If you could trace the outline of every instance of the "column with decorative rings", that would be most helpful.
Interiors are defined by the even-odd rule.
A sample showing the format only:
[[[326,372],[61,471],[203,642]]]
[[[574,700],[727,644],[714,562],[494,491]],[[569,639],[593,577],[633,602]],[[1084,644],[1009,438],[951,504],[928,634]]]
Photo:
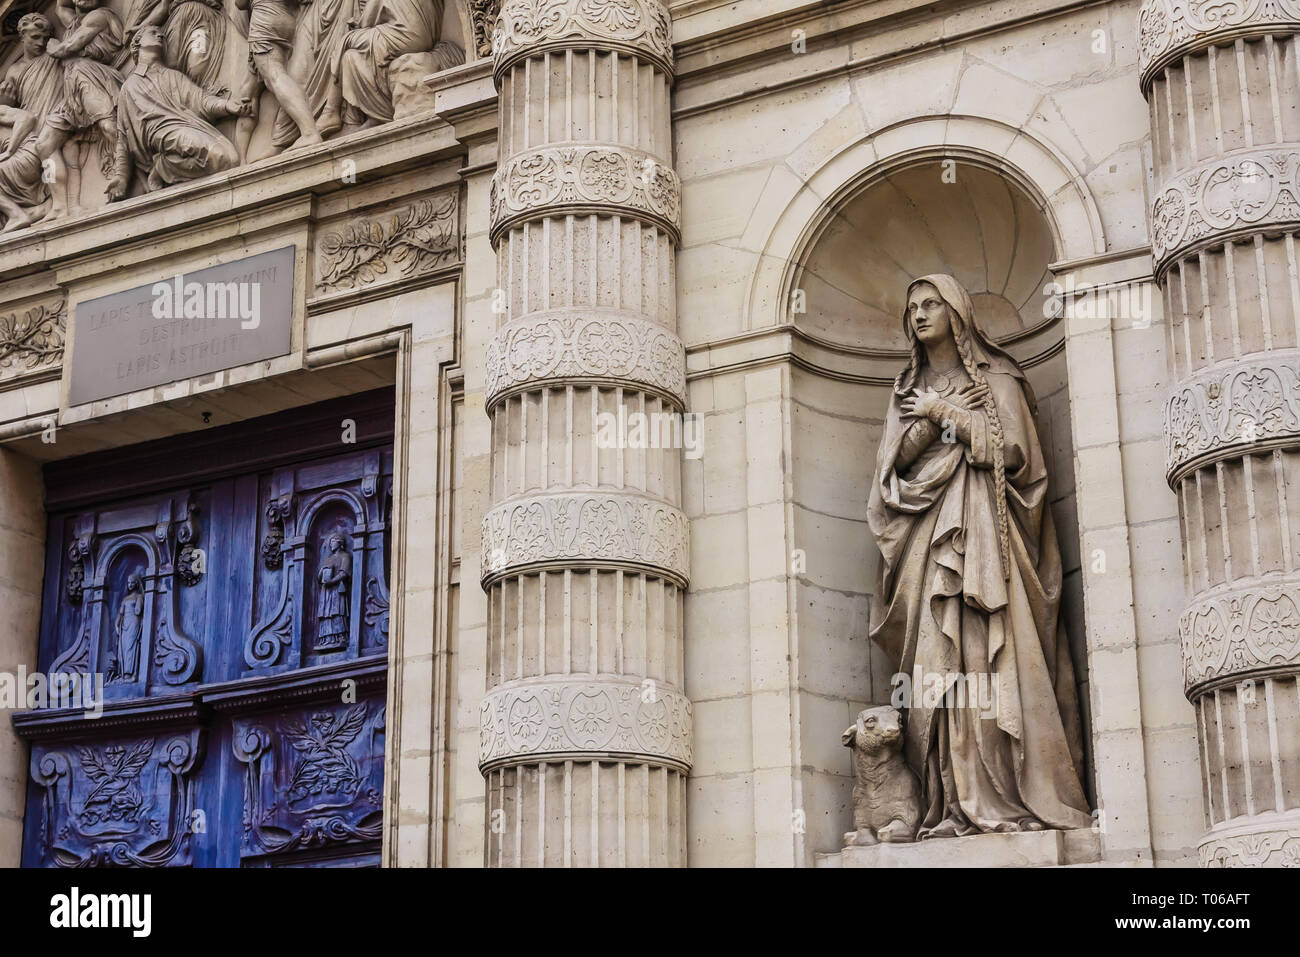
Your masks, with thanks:
[[[1186,694],[1194,709],[1199,739],[1207,833],[1198,850],[1204,866],[1300,866],[1300,270],[1300,0],[1249,0],[1228,4],[1191,0],[1146,0],[1139,13],[1141,85],[1150,106],[1154,176],[1150,220],[1156,278],[1163,293],[1172,394],[1166,409],[1167,479],[1179,499],[1188,601],[1179,623]]]
[[[488,691],[481,707],[480,767],[486,779],[486,862],[491,866],[682,866],[686,858],[686,776],[691,764],[691,708],[683,692],[683,593],[688,581],[688,523],[681,509],[681,429],[685,400],[685,354],[676,332],[674,257],[679,236],[680,184],[672,168],[670,105],[672,58],[669,16],[659,0],[504,0],[493,36],[494,77],[499,93],[499,159],[491,196],[491,239],[497,251],[500,323],[487,357],[485,406],[492,423],[492,503],[483,525],[483,585],[489,596]]]

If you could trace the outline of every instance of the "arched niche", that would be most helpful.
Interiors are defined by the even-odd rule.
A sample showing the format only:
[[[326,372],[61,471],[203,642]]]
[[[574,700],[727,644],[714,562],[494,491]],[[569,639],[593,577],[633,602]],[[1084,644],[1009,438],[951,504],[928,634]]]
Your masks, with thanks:
[[[868,491],[894,377],[908,361],[902,317],[910,281],[930,273],[952,273],[972,293],[979,322],[1025,369],[1038,401],[1038,427],[1049,469],[1049,496],[1065,572],[1061,611],[1070,640],[1085,725],[1085,786],[1091,791],[1086,644],[1063,321],[1051,306],[1052,264],[1069,257],[1050,205],[1028,180],[995,159],[969,155],[951,163],[940,153],[875,166],[846,182],[808,221],[794,250],[779,301],[797,304],[787,320],[839,362],[836,373],[802,368],[792,370],[795,539],[807,552],[807,574],[799,578],[801,655],[808,664],[807,691],[826,697],[847,699],[849,712],[868,703],[888,703],[896,666],[868,641],[868,618],[879,556],[865,517]],[[821,742],[830,726],[812,731]]]

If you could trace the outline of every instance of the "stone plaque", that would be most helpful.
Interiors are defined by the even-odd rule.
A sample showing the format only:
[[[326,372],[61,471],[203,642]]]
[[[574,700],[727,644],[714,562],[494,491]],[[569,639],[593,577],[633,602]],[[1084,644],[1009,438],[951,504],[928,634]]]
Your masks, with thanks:
[[[74,313],[75,338],[71,362],[69,405],[77,405],[289,354],[293,304],[295,246],[289,246],[78,303]]]

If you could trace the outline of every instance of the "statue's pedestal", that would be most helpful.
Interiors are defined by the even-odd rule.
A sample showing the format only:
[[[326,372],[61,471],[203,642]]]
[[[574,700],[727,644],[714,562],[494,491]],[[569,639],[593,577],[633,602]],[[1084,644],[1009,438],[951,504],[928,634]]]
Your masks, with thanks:
[[[960,838],[936,839],[907,844],[884,844],[848,847],[837,853],[818,855],[817,866],[851,868],[1038,867],[1096,865],[1101,859],[1100,834],[1087,829],[1068,831],[1046,831],[1003,834],[983,834]]]

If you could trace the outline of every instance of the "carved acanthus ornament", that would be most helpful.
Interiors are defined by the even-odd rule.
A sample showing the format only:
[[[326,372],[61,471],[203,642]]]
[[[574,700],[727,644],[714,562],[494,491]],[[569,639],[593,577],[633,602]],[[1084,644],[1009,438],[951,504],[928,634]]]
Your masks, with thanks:
[[[1237,232],[1253,232],[1263,227],[1300,226],[1300,150],[1276,147],[1232,152],[1202,164],[1174,178],[1159,193],[1151,206],[1153,252],[1158,277],[1174,262],[1192,250],[1219,243]]]
[[[1186,690],[1189,696],[1206,684],[1221,679],[1240,680],[1242,676],[1263,669],[1300,665],[1300,575],[1293,574],[1235,587],[1222,587],[1202,594],[1183,614],[1179,623]]]
[[[1278,350],[1253,360],[1237,360],[1225,369],[1220,365],[1182,382],[1170,398],[1166,410],[1166,456],[1168,481],[1174,486],[1189,470],[1207,462],[1300,442],[1300,351]]]
[[[1235,38],[1273,34],[1284,34],[1300,30],[1300,0],[1145,0],[1139,14],[1139,64],[1144,88],[1148,87],[1154,75],[1168,63],[1212,43],[1229,42]]]
[[[501,328],[490,343],[486,355],[486,405],[489,410],[505,396],[531,387],[578,382],[628,386],[661,396],[680,408],[685,406],[685,347],[670,329],[633,314],[612,310],[574,309],[532,313]]]
[[[482,528],[484,586],[519,570],[550,566],[625,567],[644,568],[684,585],[689,577],[688,521],[680,510],[661,501],[635,494],[589,492],[552,494],[504,502],[487,511]]]
[[[671,74],[673,61],[670,23],[667,11],[657,0],[503,0],[491,40],[497,79],[519,58],[546,50],[571,48],[586,50],[593,47],[629,53],[654,62],[666,73]]]
[[[680,692],[647,679],[613,675],[554,677],[511,682],[491,690],[480,705],[480,769],[486,772],[492,768],[546,756],[635,755],[687,771],[692,762],[691,736],[692,710],[689,700]]]
[[[504,230],[523,220],[573,213],[593,212],[604,215],[625,215],[657,224],[678,241],[681,197],[680,180],[670,166],[647,152],[631,148],[604,144],[537,148],[518,153],[500,166],[493,178],[490,195],[491,237],[495,244]]]

